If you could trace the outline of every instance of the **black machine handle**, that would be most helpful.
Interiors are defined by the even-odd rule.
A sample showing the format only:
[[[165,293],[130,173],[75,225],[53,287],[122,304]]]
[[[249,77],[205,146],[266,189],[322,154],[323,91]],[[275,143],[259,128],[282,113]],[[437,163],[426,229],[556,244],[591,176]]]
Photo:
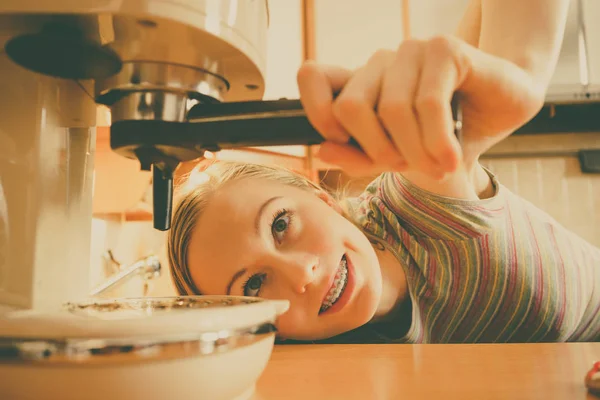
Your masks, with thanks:
[[[280,99],[282,100],[200,104],[193,106],[188,113],[186,122],[171,122],[155,120],[129,120],[115,121],[111,127],[111,146],[114,151],[126,157],[139,160],[143,169],[148,170],[153,166],[153,193],[154,225],[156,229],[167,231],[170,227],[173,187],[173,173],[179,162],[192,160],[203,156],[205,151],[261,146],[314,145],[322,143],[324,139],[310,123],[299,100]],[[460,142],[462,139],[462,111],[456,94],[452,100],[452,112],[455,123],[455,132]],[[360,148],[355,140],[351,139],[350,144]]]
[[[281,145],[309,145],[322,143],[323,138],[320,134],[308,121],[300,100],[279,99],[281,100],[201,104],[196,105],[188,112],[188,121],[192,124],[201,124],[204,133],[202,146],[208,150],[212,148],[217,151],[223,148]],[[462,130],[462,112],[457,94],[451,101],[452,116],[455,123],[455,133],[460,141]],[[350,138],[349,144],[361,148],[354,138]],[[196,134],[200,134],[200,130],[196,130]]]

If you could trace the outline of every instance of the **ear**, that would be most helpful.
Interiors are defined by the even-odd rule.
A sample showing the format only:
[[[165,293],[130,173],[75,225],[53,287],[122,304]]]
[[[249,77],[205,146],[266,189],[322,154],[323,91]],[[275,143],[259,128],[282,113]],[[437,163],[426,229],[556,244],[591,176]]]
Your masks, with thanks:
[[[331,207],[337,212],[341,214],[342,210],[340,206],[336,200],[330,195],[324,191],[322,190],[316,192],[317,196],[318,197]]]

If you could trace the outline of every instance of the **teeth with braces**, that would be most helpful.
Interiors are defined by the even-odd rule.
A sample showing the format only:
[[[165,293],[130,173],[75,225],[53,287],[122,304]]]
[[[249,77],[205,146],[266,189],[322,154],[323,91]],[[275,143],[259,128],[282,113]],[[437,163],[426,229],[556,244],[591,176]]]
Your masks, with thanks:
[[[325,311],[335,304],[343,292],[346,286],[348,278],[348,271],[346,259],[347,258],[343,257],[339,265],[334,281],[321,306],[320,313]]]

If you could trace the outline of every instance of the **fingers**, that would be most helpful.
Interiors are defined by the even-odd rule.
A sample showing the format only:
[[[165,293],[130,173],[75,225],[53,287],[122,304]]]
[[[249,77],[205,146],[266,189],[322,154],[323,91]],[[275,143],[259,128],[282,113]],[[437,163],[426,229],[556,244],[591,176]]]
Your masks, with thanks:
[[[333,98],[334,94],[340,91],[351,77],[352,72],[342,68],[318,65],[313,62],[305,62],[299,70],[297,77],[298,85],[300,93],[300,100],[305,111],[309,121],[320,134],[328,140],[340,143],[347,143],[350,137],[342,125],[338,122],[333,113]]]
[[[375,112],[379,97],[383,73],[395,55],[391,52],[377,52],[365,66],[357,71],[344,87],[333,106],[333,114],[345,129],[358,143],[366,155],[374,162],[391,170],[402,170],[407,166],[405,161],[386,132]]]
[[[378,115],[395,145],[407,160],[409,170],[421,172],[437,180],[442,179],[445,174],[453,172],[457,169],[462,155],[459,142],[454,134],[454,122],[452,117],[451,102],[454,91],[459,83],[457,66],[454,61],[456,52],[447,38],[436,38],[428,41],[409,40],[402,43],[398,49],[396,58],[385,73],[378,108]]]
[[[461,54],[450,38],[437,38],[427,41],[406,40],[396,52],[378,51],[366,65],[353,73],[342,68],[319,66],[313,63],[305,63],[298,73],[298,82],[303,106],[310,122],[327,141],[321,145],[320,156],[324,161],[338,165],[352,175],[369,174],[386,171],[418,171],[438,180],[443,178],[445,174],[456,171],[462,158],[461,146],[454,134],[454,122],[452,117],[451,102],[454,92],[465,78],[465,68],[461,68],[459,60]],[[362,150],[346,145],[351,136],[361,146]]]
[[[415,40],[403,42],[399,48],[393,62],[386,70],[383,81],[378,107],[378,113],[379,117],[397,149],[402,153],[410,169],[415,169],[423,172],[436,179],[442,178],[443,174],[436,161],[428,152],[424,145],[424,139],[414,105],[414,100],[418,90],[424,59],[423,43]]]
[[[428,152],[446,172],[453,172],[458,166],[461,154],[460,146],[454,132],[454,122],[452,117],[451,100],[455,89],[458,85],[459,73],[451,47],[451,43],[446,38],[437,38],[429,41],[424,53],[424,63],[418,90],[415,97],[415,103],[424,146]]]
[[[353,146],[331,142],[324,142],[320,147],[317,156],[323,161],[327,163],[340,166],[347,175],[354,176],[375,175],[384,172],[385,168],[381,168],[381,166],[372,161],[365,153]]]

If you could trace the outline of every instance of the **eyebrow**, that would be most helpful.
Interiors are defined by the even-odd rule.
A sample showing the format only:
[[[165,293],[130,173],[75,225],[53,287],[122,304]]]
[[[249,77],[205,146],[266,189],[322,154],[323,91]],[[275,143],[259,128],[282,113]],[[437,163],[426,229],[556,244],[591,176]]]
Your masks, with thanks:
[[[236,280],[240,278],[246,271],[245,267],[234,274],[227,287],[226,294],[229,295],[230,295],[231,291],[231,289]]]
[[[260,224],[261,218],[264,212],[268,205],[272,203],[272,202],[281,198],[281,196],[275,196],[270,198],[261,205],[256,215],[254,225],[256,234],[259,235],[260,233]],[[235,273],[230,281],[227,286],[226,293],[229,296],[234,283],[248,270],[245,268],[243,268]]]
[[[259,235],[259,227],[262,215],[269,204],[276,200],[280,199],[282,197],[280,196],[274,196],[263,203],[259,209],[256,215],[255,220],[255,224],[254,222],[256,234]]]

